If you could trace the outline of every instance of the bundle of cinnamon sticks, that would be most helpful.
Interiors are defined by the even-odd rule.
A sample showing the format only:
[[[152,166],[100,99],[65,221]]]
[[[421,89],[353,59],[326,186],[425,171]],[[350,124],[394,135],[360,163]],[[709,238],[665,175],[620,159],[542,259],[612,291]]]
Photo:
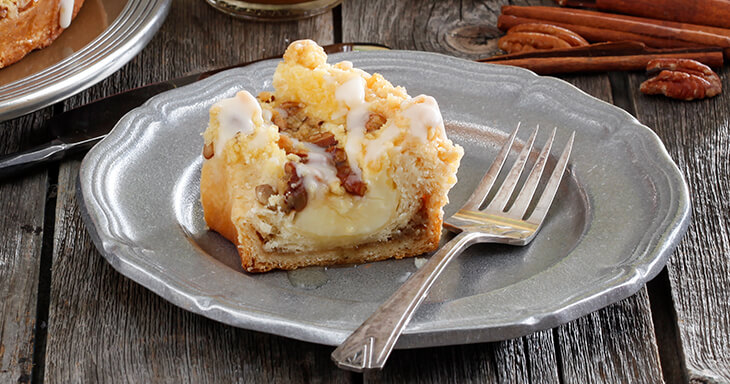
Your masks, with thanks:
[[[650,60],[660,57],[685,58],[697,60],[712,67],[722,67],[724,58],[730,58],[730,29],[712,26],[624,15],[580,9],[539,6],[504,6],[497,26],[504,31],[521,24],[551,24],[568,29],[580,35],[589,42],[598,44],[547,51],[540,51],[498,56],[480,61],[525,67],[541,74],[621,70],[643,70]],[[627,11],[627,7],[637,9],[637,3],[648,3],[644,0],[556,0],[559,3],[567,5],[591,6],[595,8]],[[728,8],[718,8],[716,13],[728,16],[707,18],[719,25],[730,24],[730,0],[693,0],[705,8],[717,3],[727,4]],[[661,14],[681,20],[674,11]],[[683,20],[697,20],[696,13],[691,13]],[[661,0],[658,2],[676,2],[679,0]],[[704,9],[705,14],[713,9]]]

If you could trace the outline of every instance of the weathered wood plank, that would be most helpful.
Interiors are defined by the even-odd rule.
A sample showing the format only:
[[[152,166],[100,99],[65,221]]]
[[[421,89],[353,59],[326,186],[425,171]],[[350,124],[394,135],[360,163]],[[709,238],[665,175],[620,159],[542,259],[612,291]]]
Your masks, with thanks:
[[[47,382],[182,382],[189,383],[274,381],[279,382],[349,382],[352,375],[336,368],[329,358],[332,348],[226,326],[175,307],[144,288],[123,277],[111,268],[96,251],[80,219],[75,193],[75,181],[79,164],[77,160],[66,162],[60,168],[58,198],[45,378]],[[290,41],[300,38],[312,38],[324,44],[332,42],[332,14],[304,21],[278,24],[261,24],[241,22],[218,13],[199,0],[174,1],[171,14],[160,32],[140,55],[110,78],[67,102],[68,107],[99,97],[149,82],[281,53]]]
[[[636,295],[576,320],[555,329],[561,357],[562,374],[566,381],[585,382],[604,382],[609,383],[627,381],[642,383],[654,383],[663,381],[647,289],[643,287]],[[608,102],[613,101],[608,75],[563,76],[563,78],[591,95]]]
[[[2,242],[0,249],[0,382],[29,382],[32,371],[39,277],[47,185],[47,172],[40,170],[13,179],[0,181],[0,238]],[[32,133],[52,113],[49,108],[17,119],[0,123],[0,153],[11,153],[28,144],[28,139]]]
[[[648,296],[645,287],[638,294],[611,306],[578,319],[556,329],[562,365],[562,375],[567,382],[594,383],[616,383],[621,382],[644,383],[659,383],[663,382],[657,347],[654,341],[654,331],[650,316]]]
[[[417,351],[395,351],[393,360],[383,372],[365,375],[366,381],[400,382],[404,381],[429,382],[477,380],[485,382],[558,382],[560,377],[565,382],[611,382],[631,380],[638,382],[661,382],[662,378],[647,293],[644,287],[639,294],[551,331],[540,332],[521,338],[498,343],[489,343],[458,347],[434,348]],[[415,1],[390,2],[358,1],[353,0],[343,3],[343,40],[363,41],[368,40],[383,43],[397,49],[429,50],[471,59],[492,55],[497,51],[496,39],[500,34],[495,26],[500,7],[508,2],[439,1],[427,4]],[[565,79],[596,97],[611,102],[611,88],[607,74],[591,76],[572,76]],[[552,4],[552,1],[510,1],[519,4]],[[374,9],[378,10],[379,18],[365,17]]]
[[[713,99],[690,102],[684,102],[642,95],[638,91],[639,84],[647,78],[642,74],[631,74],[630,82],[638,118],[658,134],[685,177],[689,187],[693,208],[693,221],[687,234],[668,264],[668,274],[678,323],[681,351],[690,381],[699,383],[730,382],[730,214],[730,124],[729,120],[730,112],[730,70],[726,67],[720,72],[725,92]]]

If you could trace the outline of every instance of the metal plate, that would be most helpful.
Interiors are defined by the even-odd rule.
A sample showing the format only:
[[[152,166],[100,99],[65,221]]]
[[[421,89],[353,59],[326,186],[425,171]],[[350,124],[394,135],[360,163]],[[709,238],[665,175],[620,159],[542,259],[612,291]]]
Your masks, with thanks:
[[[78,93],[107,77],[129,61],[146,45],[162,24],[169,10],[171,0],[129,0],[125,2],[116,0],[86,0],[74,21],[49,47],[32,52],[20,61],[0,70],[0,122],[40,109]]]
[[[562,80],[538,76],[520,68],[486,65],[431,53],[397,51],[333,55],[330,61],[345,59],[370,72],[379,72],[395,84],[404,85],[412,95],[424,93],[436,96],[451,138],[466,148],[447,214],[464,202],[496,154],[500,144],[520,121],[524,127],[558,127],[558,147],[574,129],[576,138],[570,167],[540,235],[527,247],[476,245],[447,268],[397,345],[402,348],[468,343],[506,339],[559,325],[629,296],[659,272],[689,224],[690,208],[686,184],[657,136],[624,111],[589,96]],[[228,71],[203,81],[156,96],[124,117],[110,135],[89,153],[80,168],[79,189],[86,224],[100,252],[117,270],[180,307],[231,325],[329,345],[339,344],[416,269],[415,259],[385,261],[363,265],[249,275],[241,270],[234,247],[220,236],[205,229],[198,189],[203,131],[208,121],[208,108],[218,100],[244,88],[254,93],[269,89],[277,61],[266,61],[249,67]],[[544,142],[550,129],[544,129],[537,142]]]

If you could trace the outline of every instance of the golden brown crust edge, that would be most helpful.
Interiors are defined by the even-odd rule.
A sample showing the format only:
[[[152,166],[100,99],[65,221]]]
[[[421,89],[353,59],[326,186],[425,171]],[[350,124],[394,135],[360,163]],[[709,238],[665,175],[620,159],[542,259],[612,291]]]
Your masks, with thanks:
[[[414,228],[409,228],[397,237],[385,242],[376,242],[365,244],[355,248],[326,250],[317,252],[295,253],[288,252],[280,253],[267,252],[263,248],[263,243],[253,228],[249,228],[239,235],[231,218],[231,203],[227,188],[225,172],[220,163],[222,160],[215,158],[204,161],[201,173],[201,202],[204,209],[205,219],[210,229],[219,233],[237,246],[243,269],[249,272],[265,272],[274,269],[290,270],[308,266],[320,266],[340,264],[358,264],[394,258],[398,259],[415,256],[438,249],[442,224],[441,207],[444,202],[436,199],[424,199],[424,223],[414,223]]]
[[[0,65],[1,69],[20,60],[33,50],[47,47],[65,30],[59,26],[59,6],[60,0],[52,1],[39,1],[26,10],[22,12],[15,18],[6,17],[0,20]],[[75,18],[85,0],[75,0],[72,20]]]

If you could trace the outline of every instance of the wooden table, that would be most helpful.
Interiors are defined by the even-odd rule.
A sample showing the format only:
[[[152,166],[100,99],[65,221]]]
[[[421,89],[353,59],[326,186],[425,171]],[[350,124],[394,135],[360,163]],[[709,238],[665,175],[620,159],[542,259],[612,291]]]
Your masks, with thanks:
[[[596,97],[618,105],[655,130],[686,177],[692,197],[694,223],[660,275],[632,297],[559,327],[507,341],[458,346],[395,351],[385,371],[363,375],[338,370],[328,358],[333,348],[230,327],[180,309],[114,271],[94,248],[81,220],[74,187],[81,157],[0,182],[0,383],[29,382],[73,383],[78,382],[292,382],[578,382],[730,382],[730,105],[730,90],[711,100],[682,102],[640,95],[637,85],[646,77],[641,72],[562,77]],[[388,44],[391,48],[433,51],[466,58],[486,57],[496,52],[496,18],[504,1],[435,1],[348,0],[330,13],[308,20],[278,24],[241,23],[214,10],[202,0],[175,0],[166,23],[148,46],[136,58],[101,83],[65,101],[26,116],[0,124],[0,154],[28,146],[50,116],[104,96],[155,81],[282,53],[290,41],[309,37],[323,44],[344,41],[367,41]],[[725,89],[730,88],[730,72],[726,67],[721,73]],[[551,0],[508,3],[552,4]]]

